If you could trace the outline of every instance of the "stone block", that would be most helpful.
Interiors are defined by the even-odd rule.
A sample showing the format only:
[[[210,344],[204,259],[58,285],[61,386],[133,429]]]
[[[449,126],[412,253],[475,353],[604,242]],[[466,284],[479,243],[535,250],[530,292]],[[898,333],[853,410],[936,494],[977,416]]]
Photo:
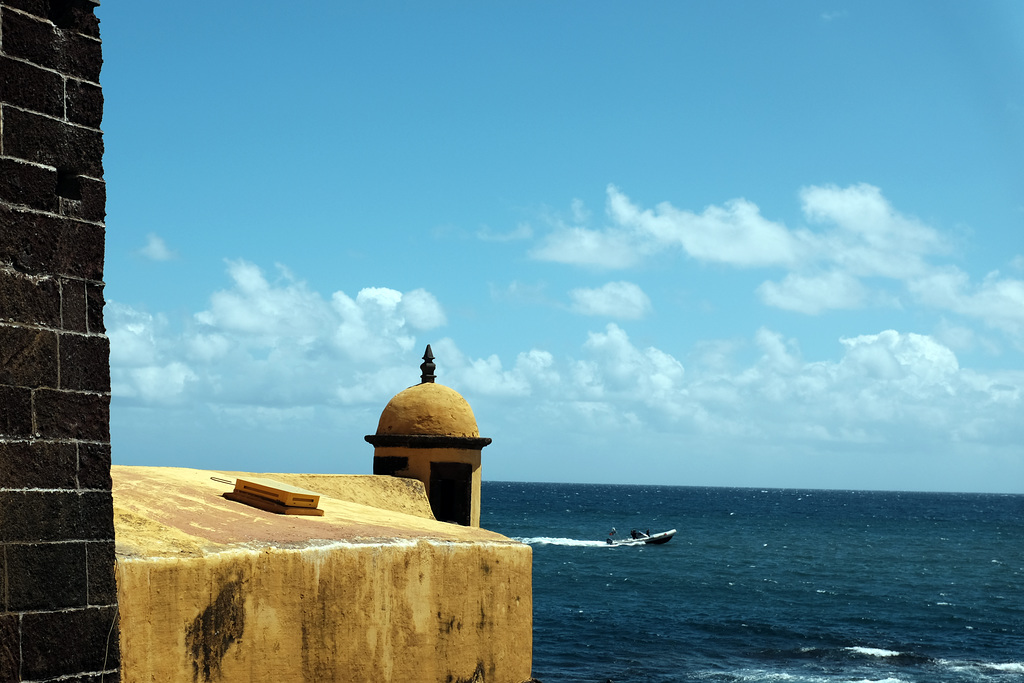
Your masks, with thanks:
[[[73,197],[58,196],[59,210],[62,215],[87,221],[102,222],[105,217],[106,187],[104,181],[81,176],[73,179],[75,190]]]
[[[61,334],[60,339],[60,389],[96,392],[110,392],[109,354],[109,339],[104,336],[88,336],[76,334]]]
[[[59,208],[55,191],[57,174],[53,168],[39,166],[4,157],[0,162],[0,200],[42,211],[54,212]],[[0,71],[4,68],[0,63]]]
[[[34,392],[34,403],[37,431],[43,439],[79,439],[89,441],[109,442],[109,410],[110,396],[105,394],[96,394],[47,389],[39,389]]]
[[[0,613],[0,681],[18,681],[21,661],[20,652],[21,643],[18,614],[4,614]],[[3,604],[2,598],[0,599],[0,608]]]
[[[78,448],[78,486],[82,489],[97,489],[107,491],[111,489],[112,484],[110,468],[111,464],[111,448],[109,444],[79,443]]]
[[[81,179],[82,189],[82,205],[78,217],[84,220],[99,222],[104,221],[106,216],[106,186],[105,181],[84,177]]]
[[[98,130],[74,125],[29,112],[11,108],[4,108],[3,148],[5,155],[66,170],[81,175],[102,178],[103,173],[102,158],[104,149],[102,133]],[[6,46],[6,32],[4,37]]]
[[[0,270],[0,322],[16,322],[24,324],[52,327],[59,327],[61,322],[60,307],[60,290],[57,281],[52,278],[29,278],[11,269]]]
[[[90,542],[86,544],[88,556],[88,605],[101,606],[115,604],[117,599],[117,590],[115,578],[115,544],[113,540]]]
[[[0,225],[4,226],[0,233],[0,262],[9,262],[19,271],[29,274],[60,274],[96,281],[102,280],[104,252],[104,226],[95,224],[84,223],[67,218],[59,218],[7,207],[0,205]]]
[[[46,18],[49,10],[50,0],[3,0],[3,4],[18,9],[42,19]]]
[[[58,380],[57,360],[58,356],[57,334],[51,331],[0,324],[0,384],[34,388],[41,387],[56,387]]]
[[[104,286],[102,283],[86,283],[87,300],[88,330],[92,334],[105,333],[105,328],[103,315],[103,311],[105,303],[103,292]]]
[[[29,438],[32,434],[32,389],[0,385],[0,437],[15,438]]]
[[[101,87],[93,84],[68,78],[65,88],[65,94],[66,116],[68,120],[81,125],[93,128],[100,128],[102,118],[104,101]]]
[[[0,491],[0,517],[4,522],[0,527],[0,543],[31,543],[81,539],[81,497],[77,492],[31,491]]]
[[[98,83],[102,63],[101,42],[78,31],[60,29],[47,19],[29,17],[3,8],[0,11],[3,28],[4,53],[70,76]],[[57,0],[50,5],[68,4]]]
[[[80,280],[63,279],[60,284],[61,314],[61,322],[60,327],[65,330],[86,333],[88,329],[87,319],[88,315],[87,306],[86,283]]]
[[[5,523],[0,527],[0,543],[44,543],[73,540],[104,541],[114,539],[112,498],[109,491],[20,491],[0,490],[0,517]]]
[[[78,531],[85,540],[114,540],[112,495],[110,491],[96,491],[94,492],[84,492],[79,495],[79,501],[81,513],[81,524]]]
[[[87,582],[86,543],[12,544],[6,545],[9,611],[50,610],[85,606],[87,602]]]
[[[23,488],[74,489],[80,480],[76,476],[81,469],[76,444],[35,441],[19,441],[17,442],[0,442],[0,488],[18,489]]]
[[[4,36],[4,51],[10,55],[49,69],[60,71],[61,62],[63,57],[58,35],[53,25],[43,16],[29,17],[10,11],[5,7],[0,9],[0,23],[3,27]]]
[[[64,78],[58,74],[21,61],[0,55],[0,101],[24,108],[60,118],[65,115],[65,99]]]
[[[117,606],[100,608],[87,608],[69,611],[28,613],[22,616],[22,677],[27,680],[38,679],[47,679],[118,668],[119,661],[116,637],[107,638],[111,632],[116,634]]]

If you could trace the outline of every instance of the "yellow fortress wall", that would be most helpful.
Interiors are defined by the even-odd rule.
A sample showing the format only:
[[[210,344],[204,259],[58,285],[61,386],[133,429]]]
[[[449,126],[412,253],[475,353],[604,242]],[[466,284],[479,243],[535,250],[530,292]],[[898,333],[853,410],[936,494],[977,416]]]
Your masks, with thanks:
[[[530,679],[532,654],[531,548],[489,531],[433,521],[420,482],[384,477],[317,475],[258,475],[318,491],[325,516],[296,518],[262,511],[220,497],[230,486],[210,480],[210,476],[231,477],[197,469],[112,467],[123,680],[167,683],[205,681],[447,681],[517,683]]]

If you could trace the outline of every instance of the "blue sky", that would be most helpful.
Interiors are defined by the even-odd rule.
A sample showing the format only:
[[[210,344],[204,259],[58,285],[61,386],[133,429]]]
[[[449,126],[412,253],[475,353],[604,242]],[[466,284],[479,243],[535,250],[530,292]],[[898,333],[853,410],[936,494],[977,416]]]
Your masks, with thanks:
[[[247,470],[367,473],[373,450],[365,441],[390,396],[418,381],[420,357],[429,342],[438,360],[438,379],[467,397],[491,446],[484,450],[485,479],[697,485],[1024,492],[1024,92],[1024,5],[1014,2],[457,3],[200,3],[105,3],[98,9],[103,37],[107,203],[106,321],[111,344],[113,454],[115,462]]]

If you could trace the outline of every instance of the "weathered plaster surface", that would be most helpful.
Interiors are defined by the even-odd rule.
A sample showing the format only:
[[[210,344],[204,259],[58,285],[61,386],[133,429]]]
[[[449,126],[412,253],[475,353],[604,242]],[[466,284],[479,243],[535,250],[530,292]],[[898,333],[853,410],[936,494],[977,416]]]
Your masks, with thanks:
[[[469,437],[479,437],[477,422],[469,404],[458,392],[444,385],[433,383],[424,383],[407,388],[393,397],[382,412],[378,425],[377,434],[434,435]]]
[[[219,497],[230,486],[209,480],[220,473],[184,469],[113,467],[123,681],[197,682],[202,681],[487,681],[517,683],[530,678],[532,650],[531,548],[490,532],[330,497],[301,475],[288,482],[320,492],[324,517],[289,517],[256,510]],[[373,488],[375,482],[352,482],[352,488]],[[331,483],[342,496],[345,476]]]
[[[481,451],[455,448],[422,448],[412,449],[400,447],[378,447],[374,450],[374,457],[399,457],[405,459],[406,468],[398,473],[398,477],[387,478],[400,480],[405,477],[409,477],[408,481],[415,481],[424,492],[425,497],[430,495],[428,486],[431,476],[431,464],[437,462],[455,462],[469,464],[473,469],[471,484],[472,493],[471,500],[470,526],[479,527],[481,511],[481,486],[482,482],[481,463]]]

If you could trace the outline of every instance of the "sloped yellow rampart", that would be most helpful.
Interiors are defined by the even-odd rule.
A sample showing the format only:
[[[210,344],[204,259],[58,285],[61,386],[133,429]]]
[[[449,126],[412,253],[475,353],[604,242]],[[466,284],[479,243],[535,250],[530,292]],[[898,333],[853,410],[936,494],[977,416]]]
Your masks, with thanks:
[[[121,622],[122,681],[194,682],[199,681],[448,681],[518,683],[530,678],[532,638],[531,548],[493,533],[328,497],[320,491],[324,517],[278,516],[223,499],[220,494],[231,486],[210,481],[217,473],[186,469],[114,467],[113,471],[118,587]]]

